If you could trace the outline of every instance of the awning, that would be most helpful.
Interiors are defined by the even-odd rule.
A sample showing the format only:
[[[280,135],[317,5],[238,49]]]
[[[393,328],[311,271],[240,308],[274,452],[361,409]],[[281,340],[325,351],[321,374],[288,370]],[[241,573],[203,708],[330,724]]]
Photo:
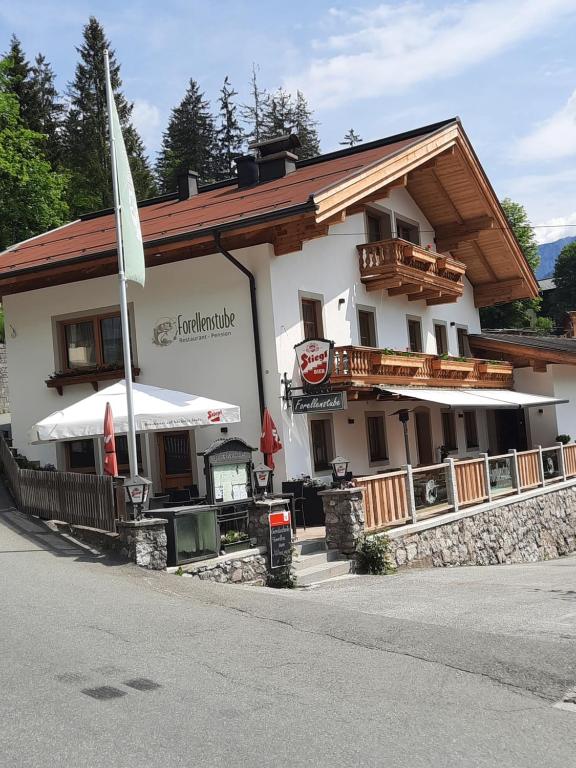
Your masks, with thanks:
[[[409,387],[398,388],[381,385],[375,387],[384,392],[406,398],[431,402],[451,408],[480,408],[501,409],[539,407],[546,405],[556,405],[569,402],[568,400],[501,389],[440,389]]]
[[[133,383],[135,422],[137,432],[180,429],[240,422],[240,410],[238,406],[204,397],[142,384]],[[36,424],[31,430],[30,439],[33,443],[74,439],[103,435],[103,426],[106,403],[110,401],[116,435],[126,433],[128,428],[125,381],[120,381],[62,410],[55,412]]]

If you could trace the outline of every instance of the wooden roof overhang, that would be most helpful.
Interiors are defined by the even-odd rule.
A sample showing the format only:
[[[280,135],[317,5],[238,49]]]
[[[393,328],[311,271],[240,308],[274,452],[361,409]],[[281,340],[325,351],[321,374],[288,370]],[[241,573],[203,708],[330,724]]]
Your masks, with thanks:
[[[532,367],[535,372],[546,372],[548,364],[576,365],[576,351],[553,349],[540,346],[531,346],[526,343],[515,343],[509,339],[505,341],[492,338],[487,338],[481,335],[470,335],[469,340],[472,351],[485,357],[489,356],[494,359],[507,360],[513,364],[515,368]]]
[[[223,247],[232,250],[271,242],[277,256],[301,249],[304,241],[327,235],[330,225],[344,220],[347,215],[362,210],[374,200],[385,198],[394,187],[405,187],[435,228],[437,251],[448,253],[466,265],[466,275],[473,286],[477,307],[538,295],[538,284],[509,228],[505,215],[457,119],[299,164],[296,171],[279,180],[241,189],[231,182],[213,186],[190,200],[162,199],[139,208],[148,268],[218,252],[214,233],[219,232]],[[117,271],[113,214],[108,211],[70,224],[9,249],[0,256],[0,296],[113,274]]]

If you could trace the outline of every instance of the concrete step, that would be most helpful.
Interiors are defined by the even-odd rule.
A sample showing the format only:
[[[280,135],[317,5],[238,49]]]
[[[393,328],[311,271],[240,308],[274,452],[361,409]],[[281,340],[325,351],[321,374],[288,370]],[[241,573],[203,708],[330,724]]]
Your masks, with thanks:
[[[296,539],[294,543],[295,552],[300,556],[318,552],[322,552],[326,551],[326,543],[325,538],[316,538],[312,539],[306,539],[299,541]]]
[[[351,560],[332,560],[323,564],[317,565],[300,570],[296,572],[297,579],[296,583],[298,587],[308,586],[350,573],[351,565]]]
[[[295,571],[299,571],[339,559],[339,554],[336,550],[325,551],[318,551],[307,554],[303,554],[293,558],[293,566]]]

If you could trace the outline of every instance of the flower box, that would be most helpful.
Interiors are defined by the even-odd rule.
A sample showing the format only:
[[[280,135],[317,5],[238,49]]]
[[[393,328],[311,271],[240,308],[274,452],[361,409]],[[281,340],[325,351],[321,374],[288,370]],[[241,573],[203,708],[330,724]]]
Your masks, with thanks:
[[[432,360],[432,370],[435,372],[445,372],[466,373],[473,372],[475,365],[475,360],[466,360],[450,359],[436,358]]]
[[[509,376],[512,373],[513,367],[511,363],[506,362],[498,363],[486,361],[482,361],[478,363],[478,370],[480,374],[503,375]]]
[[[226,543],[221,541],[221,549],[226,553],[231,553],[244,550],[252,548],[250,537],[233,542]]]
[[[405,354],[400,353],[396,354],[375,353],[372,361],[374,365],[388,367],[398,367],[414,369],[418,369],[422,367],[424,360],[422,356]]]
[[[63,395],[63,387],[80,384],[91,384],[95,392],[98,391],[98,383],[101,381],[112,381],[124,379],[124,367],[117,368],[93,369],[86,371],[69,371],[56,373],[46,380],[47,387],[56,389],[59,395]],[[133,379],[141,373],[139,368],[133,367]]]

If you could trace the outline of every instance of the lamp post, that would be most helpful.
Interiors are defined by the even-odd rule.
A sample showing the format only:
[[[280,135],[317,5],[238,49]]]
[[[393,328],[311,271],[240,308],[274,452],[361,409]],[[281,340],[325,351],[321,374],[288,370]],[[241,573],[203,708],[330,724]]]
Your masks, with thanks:
[[[269,486],[270,476],[272,471],[269,467],[262,463],[254,467],[253,471],[255,487],[262,495],[266,495],[267,490]]]
[[[337,456],[330,462],[332,469],[333,481],[342,487],[347,475],[349,463],[349,460],[341,456]]]
[[[406,462],[407,464],[411,464],[411,460],[410,451],[408,431],[409,411],[408,409],[402,409],[396,412],[403,427],[404,441],[405,446]]]
[[[128,478],[124,481],[125,497],[126,501],[132,506],[133,512],[133,519],[136,520],[143,518],[143,510],[148,500],[152,481],[146,478],[136,475]]]

